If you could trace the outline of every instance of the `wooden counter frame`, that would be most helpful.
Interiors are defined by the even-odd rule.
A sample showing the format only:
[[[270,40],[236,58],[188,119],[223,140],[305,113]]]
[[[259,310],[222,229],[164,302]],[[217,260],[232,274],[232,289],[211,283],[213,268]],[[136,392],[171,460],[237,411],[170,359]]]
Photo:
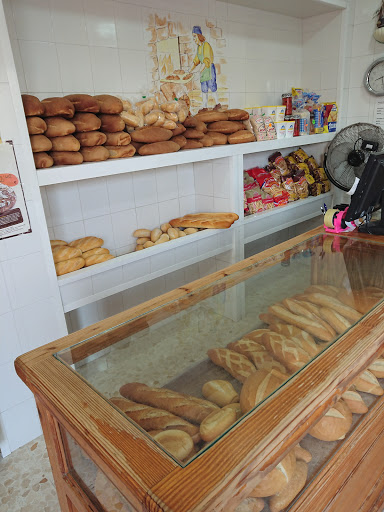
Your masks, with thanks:
[[[153,321],[158,321],[170,302],[195,293],[197,302],[201,300],[200,290],[211,290],[211,295],[224,290],[213,283],[226,276],[229,287],[237,283],[231,276],[240,269],[243,281],[251,271],[250,266],[274,256],[273,263],[284,259],[284,251],[294,250],[294,246],[324,232],[318,228],[197,281],[168,293],[19,357],[15,363],[17,373],[34,393],[39,407],[56,484],[63,512],[80,512],[92,510],[91,504],[82,503],[67,477],[57,455],[58,447],[54,443],[55,432],[44,426],[45,418],[62,425],[94,462],[108,477],[136,510],[185,512],[187,511],[232,511],[266,473],[308,430],[349,386],[350,382],[380,354],[384,347],[384,333],[382,328],[384,317],[384,303],[379,305],[281,388],[221,439],[185,467],[180,466],[163,452],[110,404],[77,375],[55,358],[53,354],[79,342],[95,336],[156,309]],[[109,339],[97,344],[97,351],[116,341],[114,333],[109,332]],[[147,327],[147,320],[136,320],[138,330]],[[351,237],[373,241],[374,238],[357,234]],[[74,507],[70,508],[67,502],[69,494]],[[130,323],[121,327],[129,333]],[[268,261],[253,269],[259,271]]]

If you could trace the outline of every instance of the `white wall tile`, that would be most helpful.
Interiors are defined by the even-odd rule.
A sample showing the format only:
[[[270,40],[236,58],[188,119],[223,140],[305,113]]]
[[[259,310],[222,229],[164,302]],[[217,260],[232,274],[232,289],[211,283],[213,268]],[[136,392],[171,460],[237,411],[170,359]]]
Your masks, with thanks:
[[[245,84],[246,82],[246,69],[248,64],[245,58],[227,58],[227,64],[225,70],[228,77],[228,87],[230,92],[236,93],[245,92],[246,88]]]
[[[357,0],[355,3],[355,10],[354,23],[355,25],[367,22],[371,22],[374,15],[379,6],[378,0]]]
[[[121,284],[123,276],[122,267],[118,267],[93,276],[92,275],[92,280],[94,293],[99,293]]]
[[[179,215],[181,216],[185,215],[189,213],[196,213],[196,202],[195,195],[189,195],[191,196],[186,196],[179,199]]]
[[[142,15],[141,8],[136,5],[114,2],[114,8],[116,28],[118,48],[128,48],[132,50],[142,50],[144,45],[144,39],[143,35],[144,29],[142,22]]]
[[[51,213],[52,223],[54,226],[82,220],[82,214],[79,191],[77,182],[70,182],[56,185],[53,185],[46,187],[48,201]]]
[[[375,43],[373,36],[374,24],[374,20],[357,25],[353,26],[352,52],[352,57],[354,57],[372,54],[374,53]]]
[[[76,222],[60,225],[54,227],[54,236],[50,239],[58,239],[63,240],[69,243],[74,240],[81,238],[85,236],[85,229],[83,220]]]
[[[214,197],[213,200],[213,209],[212,211],[220,212],[221,211],[225,212],[226,211],[232,211],[231,203],[229,199],[229,198]]]
[[[180,216],[179,203],[179,199],[174,199],[164,202],[158,204],[159,212],[159,222],[160,226],[163,223],[168,222],[172,219]]]
[[[175,253],[174,249],[157,254],[150,257],[150,265],[151,273],[166,269],[174,264],[175,264]]]
[[[53,36],[51,19],[50,6],[49,0],[36,0],[32,3],[25,0],[13,0],[12,5],[17,36],[19,39],[35,41],[53,41]]]
[[[35,41],[29,41],[19,40],[21,58],[22,58],[26,84],[28,91],[32,91],[50,93],[54,93],[58,91],[62,91],[62,87],[56,48],[55,44],[51,43]]]
[[[62,331],[58,328],[61,326],[62,306],[55,301],[52,297],[48,299],[37,301],[14,311],[15,324],[18,332],[20,347],[23,353],[41,346],[57,339],[62,336]]]
[[[0,315],[2,315],[10,311],[11,311],[11,307],[9,295],[7,291],[2,265],[0,263]],[[0,360],[1,362],[1,357]]]
[[[197,245],[197,243],[191,242],[193,243],[188,243],[179,247],[175,248],[175,261],[176,263],[180,263],[188,261],[188,260],[198,256]]]
[[[147,95],[148,88],[146,59],[147,55],[147,51],[138,51],[119,48],[119,55],[121,66],[121,71],[123,90],[129,92],[140,91],[142,95]],[[132,73],[132,65],[134,65],[135,73]]]
[[[30,398],[23,402],[22,402],[2,413],[2,422],[6,430],[8,443],[11,451],[13,451],[27,443],[33,439],[39,437],[42,433],[41,427],[35,403],[34,398]]]
[[[33,394],[17,375],[12,361],[4,364],[0,364],[0,388],[7,391],[0,394],[0,412],[3,412],[15,405],[30,398]]]
[[[213,196],[213,178],[212,161],[207,161],[205,162],[200,162],[194,163],[194,174],[195,188],[196,194],[206,195]]]
[[[104,0],[84,0],[85,11],[86,15],[86,24],[89,42],[90,44],[95,46],[116,47],[117,45],[115,21],[114,20],[113,7],[114,3],[112,1]]]
[[[92,281],[91,276],[77,281],[73,283],[69,283],[65,285],[60,287],[60,293],[64,304],[77,301],[84,298],[91,296],[93,294]]]
[[[150,273],[150,258],[145,258],[145,259],[134,261],[129,264],[122,266],[123,274],[123,281],[128,282],[145,276]]]
[[[195,195],[196,205],[196,211],[199,212],[213,212],[215,211],[214,206],[214,198],[210,196]]]
[[[94,86],[96,94],[102,94],[108,91],[112,92],[122,91],[122,84],[120,68],[119,54],[117,49],[104,47],[90,47],[90,52]]]
[[[134,208],[135,206],[133,187],[133,181],[132,174],[119,174],[112,176],[108,176],[106,179],[111,213]]]
[[[4,82],[8,81],[7,70],[5,66],[5,62],[3,52],[1,46],[0,47],[0,82]]]
[[[193,163],[186,164],[177,166],[177,178],[179,193],[180,197],[193,194],[195,191],[194,177],[193,168]]]
[[[14,319],[12,311],[1,315],[0,320],[1,329],[4,334],[2,335],[2,339],[0,343],[0,360],[1,364],[12,362],[21,353],[19,343],[18,336]]]
[[[209,252],[213,251],[217,249],[218,240],[217,235],[212,235],[214,236],[207,237],[197,241],[198,249],[198,253],[199,255],[203,255]]]
[[[115,247],[112,224],[111,215],[106,215],[84,220],[85,236],[96,236],[102,238],[104,242],[103,246],[109,249],[114,249]]]
[[[373,54],[359,57],[352,57],[351,59],[349,88],[355,88],[360,87],[364,84],[365,73],[370,65],[371,65],[374,59]]]
[[[139,227],[136,215],[136,211],[133,209],[118,212],[111,214],[112,225],[115,244],[116,248],[136,243],[136,239],[137,238],[133,237],[133,232]]]
[[[137,208],[136,207],[136,211],[137,223],[138,229],[153,229],[160,226],[159,213],[159,208],[157,203],[154,204]]]
[[[82,93],[93,93],[94,89],[92,75],[92,71],[90,59],[90,49],[86,46],[67,44],[56,44],[62,84],[63,93],[75,93],[79,91]]]
[[[150,281],[144,284],[145,290],[146,300],[150,300],[155,297],[157,297],[165,293],[166,291],[166,285],[164,276],[157,278]]]
[[[78,191],[81,207],[82,215],[84,219],[105,215],[110,213],[109,202],[106,179],[107,178],[97,178],[86,180],[82,180],[78,182]]]
[[[159,202],[177,198],[179,196],[177,175],[177,171],[176,166],[166,167],[157,169],[156,174],[157,194]]]
[[[142,172],[137,172],[133,174],[133,187],[136,207],[146,206],[157,202],[157,192],[156,175],[154,170],[149,170]]]
[[[8,83],[0,83],[0,109],[1,113],[0,120],[0,133],[3,140],[12,140],[16,142],[20,139],[20,134],[15,114],[14,113],[12,97],[11,91],[10,87]]]
[[[83,44],[84,45],[88,44],[88,41],[83,3],[82,1],[74,0],[67,0],[63,2],[60,0],[51,0],[53,35],[55,42],[60,43],[65,43],[77,45]]]
[[[369,111],[371,99],[371,97],[368,92],[363,86],[359,88],[351,88],[349,92],[348,111],[348,116],[364,116],[369,115]]]

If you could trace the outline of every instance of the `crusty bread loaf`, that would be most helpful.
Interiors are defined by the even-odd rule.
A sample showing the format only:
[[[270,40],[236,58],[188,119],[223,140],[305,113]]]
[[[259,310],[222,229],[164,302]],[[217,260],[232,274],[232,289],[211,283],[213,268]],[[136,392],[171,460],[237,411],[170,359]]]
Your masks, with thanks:
[[[75,257],[77,258],[72,258],[55,264],[56,272],[58,276],[78,270],[84,267],[85,264],[85,260],[81,257]]]
[[[61,240],[50,240],[51,249],[54,249],[56,247],[62,246],[66,246],[69,244],[65,241]]]
[[[301,340],[297,339],[289,338],[275,332],[272,332],[263,334],[262,339],[262,343],[273,356],[273,357],[279,361],[292,372],[294,372],[298,370],[311,360],[311,355],[302,348]]]
[[[52,151],[78,151],[80,148],[80,142],[72,135],[67,135],[65,136],[61,136],[50,139],[52,144]]]
[[[39,99],[35,96],[27,94],[23,94],[21,95],[25,116],[40,116],[44,115],[45,110],[44,106]]]
[[[230,343],[228,346],[228,348],[242,354],[252,361],[258,370],[262,368],[269,370],[274,368],[282,373],[287,373],[287,369],[281,363],[274,359],[265,347],[265,346],[251,339],[245,337],[237,341]]]
[[[228,116],[228,120],[231,121],[243,121],[249,119],[249,114],[247,111],[240,109],[228,109],[226,112]]]
[[[201,228],[222,229],[230,227],[235,221],[239,218],[237,214],[229,212],[221,213],[215,212],[217,213],[207,213],[189,214],[179,218],[173,219],[169,221],[172,227],[197,228]]]
[[[287,298],[282,301],[282,305],[294,314],[303,316],[318,324],[324,328],[324,329],[328,330],[333,339],[336,337],[336,331],[330,326],[328,322],[323,320],[319,311],[320,307],[307,301],[296,298]],[[305,298],[305,295],[301,296]]]
[[[214,141],[213,139],[209,134],[205,134],[203,138],[199,139],[199,143],[200,141],[202,143],[204,147],[210,147],[214,145]]]
[[[176,123],[176,128],[172,130],[173,136],[181,135],[182,134],[186,131],[186,127],[182,124],[180,123]]]
[[[145,126],[145,127],[134,130],[131,134],[132,141],[143,143],[153,143],[167,141],[173,136],[173,132],[164,128],[157,126]]]
[[[168,140],[167,141],[144,144],[139,148],[138,153],[141,155],[151,155],[168,153],[175,152],[179,151],[180,147],[177,143],[172,141]]]
[[[244,125],[240,122],[236,121],[216,121],[218,122],[213,122],[208,124],[208,132],[217,132],[226,134],[230,134],[244,129]]]
[[[76,112],[94,113],[98,113],[100,109],[99,105],[96,99],[91,96],[87,94],[71,94],[63,97],[70,101],[74,106]]]
[[[96,115],[92,113],[76,113],[71,121],[75,126],[76,132],[81,133],[95,131],[99,130],[102,124],[101,119]]]
[[[202,131],[200,131],[195,128],[187,128],[187,129],[183,134],[185,138],[190,139],[200,139],[204,137],[204,132]]]
[[[208,350],[207,354],[213,363],[223,368],[235,378],[241,382],[244,382],[250,375],[256,371],[256,367],[250,362],[248,358],[237,352],[223,348],[216,348]]]
[[[228,143],[228,137],[226,134],[212,131],[209,132],[209,136],[213,141],[215,146],[216,145],[224,145]]]
[[[236,421],[236,411],[232,409],[228,408],[223,408],[211,413],[201,422],[200,427],[200,435],[203,440],[207,442],[211,442],[223,433],[227,429]]]
[[[88,147],[101,145],[107,142],[107,135],[101,132],[96,130],[97,131],[84,132],[78,133],[74,133],[74,135],[80,143],[81,147]]]
[[[344,437],[351,427],[352,423],[352,413],[351,411],[343,400],[339,400],[334,406],[330,408],[322,418],[309,430],[309,434],[317,439],[324,441],[335,441]]]
[[[120,114],[123,110],[123,104],[120,99],[116,97],[111,95],[104,94],[102,95],[97,95],[93,97],[97,100],[99,105],[100,113],[107,114]]]
[[[125,123],[123,119],[117,114],[99,114],[99,118],[101,122],[101,131],[110,133],[119,132],[123,131],[125,127]]]
[[[384,378],[384,358],[377,358],[368,368],[368,370],[377,378]]]
[[[74,133],[76,129],[75,125],[70,121],[61,117],[53,116],[55,117],[46,118],[45,120],[47,127],[45,134],[48,137],[55,137],[68,135]]]
[[[115,406],[122,410],[125,414],[136,422],[146,431],[155,430],[168,430],[175,429],[183,431],[187,433],[193,438],[194,442],[199,442],[200,438],[199,427],[195,426],[183,419],[173,414],[168,411],[142,404],[120,397],[113,397],[110,400]]]
[[[298,461],[296,465],[296,469],[294,474],[285,487],[281,491],[270,498],[269,502],[270,512],[279,512],[288,506],[291,502],[298,494],[304,487],[307,479],[308,472],[308,468],[306,463],[302,461]]]
[[[196,119],[205,123],[210,123],[218,121],[224,121],[228,120],[228,115],[226,112],[222,112],[215,110],[210,110],[212,111],[207,111],[199,112],[195,117]]]
[[[130,144],[131,140],[131,135],[124,131],[117,131],[119,132],[111,133],[106,133],[106,140],[105,142],[106,146],[125,146]]]
[[[359,393],[352,387],[346,391],[342,394],[342,398],[348,406],[352,413],[360,414],[364,414],[368,411],[368,407],[367,407]]]
[[[245,381],[241,390],[240,397],[240,401],[241,409],[244,414],[254,408],[259,403],[272,393],[285,382],[286,376],[275,370],[260,369],[250,375]]]
[[[257,141],[253,133],[245,129],[241,129],[241,130],[235,132],[228,135],[228,143],[231,144],[236,144],[253,142]]]
[[[205,123],[198,119],[194,116],[188,116],[183,123],[183,125],[187,128],[194,128],[205,133],[207,132],[207,127]]]
[[[136,150],[133,145],[129,144],[127,145],[123,145],[115,146],[107,145],[103,146],[109,151],[109,158],[113,159],[116,158],[124,158],[133,157],[136,152]]]
[[[310,285],[305,291],[305,293],[320,293],[328,295],[335,297],[339,294],[340,290],[340,289],[332,285]]]
[[[241,408],[240,403],[236,402],[237,403],[232,403],[224,406],[223,409],[227,409],[228,408],[234,410],[236,414],[236,420],[240,419],[243,414]]]
[[[326,307],[320,307],[320,312],[322,319],[328,322],[333,328],[337,334],[341,334],[345,332],[352,324],[352,323],[336,311],[330,308]]]
[[[32,150],[34,153],[41,152],[46,152],[51,150],[52,146],[52,144],[49,138],[44,135],[40,134],[41,135],[30,135],[30,141]]]
[[[91,236],[87,236],[89,237],[84,237],[70,242],[69,244],[71,247],[75,247],[79,248],[82,252],[85,252],[95,248],[100,247],[103,245],[104,241],[103,239],[97,237]]]
[[[50,154],[53,160],[55,165],[77,165],[83,163],[83,156],[80,152],[58,151],[51,151]]]
[[[53,258],[55,263],[56,263],[74,258],[81,256],[82,256],[82,253],[80,249],[66,245],[63,246],[53,247]]]
[[[48,153],[44,152],[39,152],[37,153],[33,153],[33,156],[35,164],[36,169],[49,168],[53,166],[54,162],[52,158]]]
[[[368,370],[363,371],[357,378],[353,380],[353,384],[358,391],[369,393],[374,395],[379,396],[383,395],[384,391],[381,386],[376,377]]]
[[[270,329],[289,338],[292,337],[301,339],[303,342],[307,342],[312,344],[316,344],[314,338],[307,332],[295,326],[278,322],[271,325]],[[318,350],[321,348],[319,347],[316,349]]]
[[[271,496],[281,491],[288,483],[294,475],[296,468],[296,459],[293,450],[292,450],[265,476],[251,492],[248,496],[253,497],[259,497],[259,498]]]
[[[223,407],[231,403],[239,401],[239,396],[238,394],[230,382],[223,380],[213,380],[205,383],[202,388],[202,395],[208,400],[216,404],[220,407]]]
[[[174,142],[180,146],[180,148],[182,148],[187,144],[187,140],[183,135],[179,134],[179,135],[174,136],[169,140],[173,142]]]
[[[242,338],[244,339],[248,339],[256,342],[259,343],[262,341],[262,335],[267,332],[270,332],[270,329],[262,328],[258,329],[256,329],[248,333],[244,334]]]
[[[199,423],[212,412],[218,410],[218,406],[206,400],[199,399],[195,397],[177,392],[164,388],[156,388],[147,386],[141,383],[130,383],[123,385],[120,389],[120,394],[129,399],[155,407],[159,407],[175,414],[195,423]]]
[[[331,308],[353,323],[359,321],[361,317],[361,314],[353,308],[344,304],[334,297],[330,296],[320,293],[306,293],[305,295],[308,301],[312,302],[321,306]]]
[[[204,147],[203,143],[198,139],[186,139],[186,144],[182,147],[183,151],[185,149],[198,149]]]
[[[106,248],[101,247],[97,247],[88,251],[86,251],[82,253],[82,257],[85,259],[91,256],[98,255],[109,254],[109,250]]]
[[[31,116],[26,118],[27,126],[29,135],[31,135],[44,134],[47,129],[47,125],[45,121],[40,117],[35,116]]]
[[[305,462],[307,463],[311,462],[312,458],[312,454],[307,450],[301,447],[299,443],[293,448],[293,452],[296,458],[296,460],[300,460]]]
[[[271,330],[273,325],[278,323],[282,323],[283,322],[282,319],[281,319],[274,315],[270,313],[260,313],[259,316],[259,318],[261,321],[269,326],[269,330]]]
[[[328,330],[318,323],[306,317],[294,314],[282,306],[275,304],[277,305],[270,306],[268,310],[271,314],[279,318],[285,322],[294,325],[307,332],[308,332],[320,340],[330,342],[334,340],[334,336],[332,336]]]
[[[116,256],[109,254],[95,254],[93,255],[83,259],[85,259],[85,266],[90,266],[104,262],[114,258]]]
[[[61,116],[67,118],[73,118],[75,111],[74,105],[67,99],[62,97],[50,97],[41,101],[44,106],[44,117]]]
[[[109,151],[103,146],[98,145],[100,146],[86,147],[81,147],[80,152],[83,157],[84,162],[91,162],[104,161],[108,159],[109,159],[110,155]]]
[[[255,498],[249,497],[245,499],[237,506],[237,507],[234,512],[260,512],[264,509],[265,505],[264,501],[260,498]]]
[[[189,434],[184,431],[175,429],[173,430],[169,430],[155,434],[152,438],[156,441],[175,458],[181,461],[188,459],[194,450],[194,443],[192,438]]]

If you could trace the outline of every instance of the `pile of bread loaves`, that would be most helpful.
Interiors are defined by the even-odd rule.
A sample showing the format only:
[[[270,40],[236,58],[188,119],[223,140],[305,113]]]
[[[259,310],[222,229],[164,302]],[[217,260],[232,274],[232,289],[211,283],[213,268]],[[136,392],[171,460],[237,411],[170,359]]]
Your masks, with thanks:
[[[188,214],[182,217],[173,219],[168,223],[161,224],[160,228],[151,229],[138,229],[134,231],[133,236],[137,238],[135,251],[141,250],[173,240],[182,237],[193,234],[202,229],[223,229],[228,228],[239,218],[237,214],[229,212],[222,212],[218,213],[210,213]]]
[[[102,247],[104,240],[100,238],[92,236],[81,238],[68,243],[62,240],[51,240],[51,247],[56,270],[58,276],[78,270],[85,266],[89,266],[104,262],[115,257],[109,253],[108,249]]]
[[[152,436],[160,444],[179,460],[188,460],[204,446],[222,434],[242,416],[280,387],[289,377],[305,365],[350,325],[361,317],[374,302],[383,298],[383,289],[361,289],[356,297],[345,290],[328,285],[312,285],[299,296],[285,299],[280,303],[269,307],[268,313],[259,315],[268,327],[256,329],[224,348],[213,348],[208,351],[209,359],[228,373],[228,379],[209,380],[202,385],[201,394],[202,398],[181,393],[165,388],[151,387],[137,382],[124,384],[119,390],[120,396],[112,397],[111,401]],[[270,512],[279,512],[289,505],[306,483],[311,454],[297,444],[263,479],[257,478],[255,487],[249,495],[237,508],[235,512],[250,512],[263,509],[268,497]],[[384,358],[378,358],[368,368],[352,381],[349,388],[341,397],[309,431],[310,436],[322,441],[336,441],[344,438],[352,426],[352,414],[363,414],[369,411],[360,392],[381,396],[384,392],[377,378],[384,378]]]

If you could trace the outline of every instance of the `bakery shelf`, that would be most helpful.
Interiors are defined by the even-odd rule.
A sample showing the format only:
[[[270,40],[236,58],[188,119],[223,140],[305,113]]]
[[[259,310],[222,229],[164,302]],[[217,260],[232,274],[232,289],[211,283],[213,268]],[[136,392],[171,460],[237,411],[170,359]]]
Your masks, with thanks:
[[[272,12],[277,14],[290,16],[303,19],[314,16],[346,9],[347,5],[347,0],[270,0],[266,2],[263,0],[229,0],[231,4],[258,9],[265,11]]]
[[[38,169],[37,174],[39,185],[44,186],[112,175],[146,170],[150,169],[203,161],[246,154],[277,150],[287,148],[327,142],[332,140],[335,133],[304,136],[287,139],[281,139],[243,144],[216,146],[208,148],[185,150],[174,153],[146,156],[137,156],[125,159],[116,159],[100,162],[84,163],[80,165],[64,166],[59,166],[47,169]]]

